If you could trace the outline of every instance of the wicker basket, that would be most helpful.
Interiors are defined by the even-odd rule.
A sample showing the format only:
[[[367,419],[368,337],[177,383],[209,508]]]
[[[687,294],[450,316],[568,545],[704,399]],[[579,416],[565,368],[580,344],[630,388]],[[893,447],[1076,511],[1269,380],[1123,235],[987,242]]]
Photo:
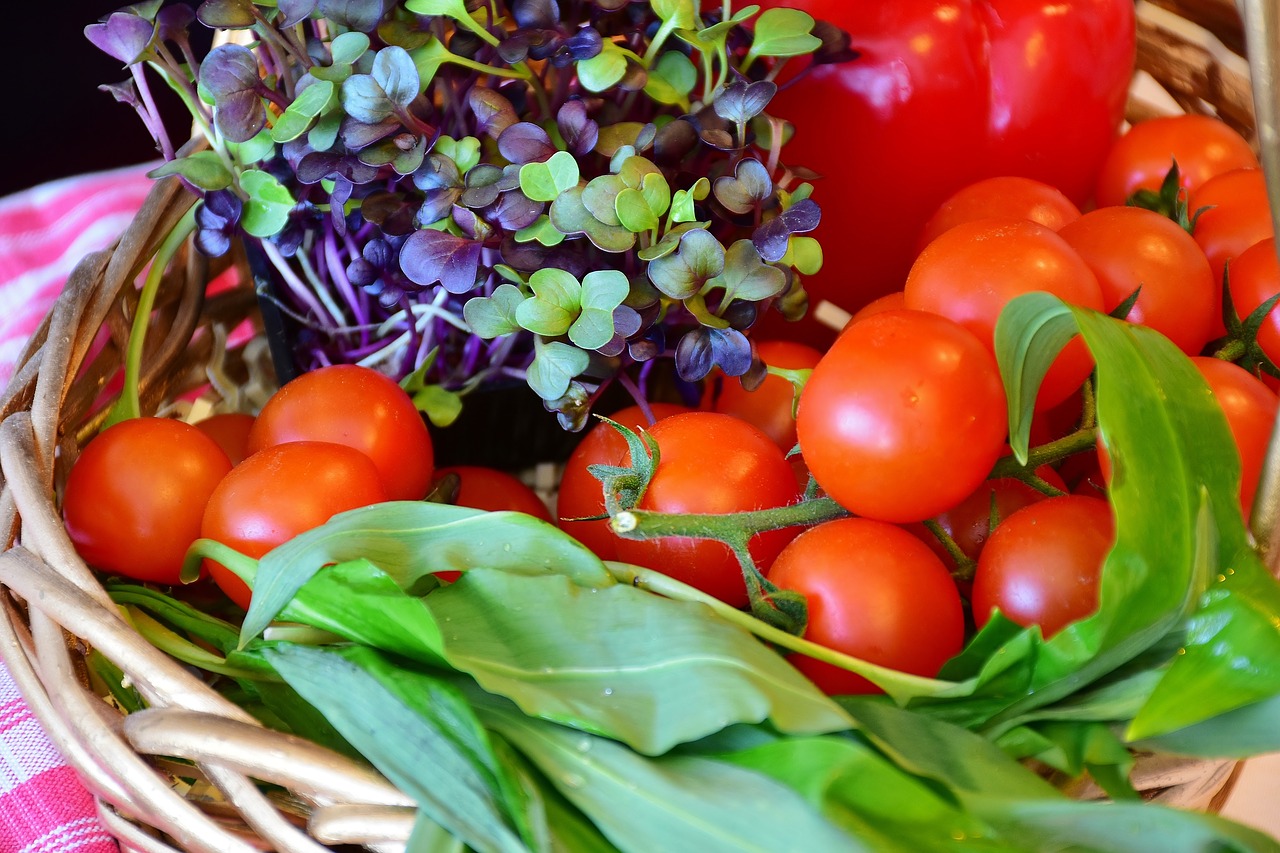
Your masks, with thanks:
[[[0,654],[37,717],[98,801],[102,820],[126,850],[237,853],[266,849],[313,852],[356,843],[373,850],[402,850],[415,814],[413,801],[366,767],[309,742],[268,730],[149,644],[129,626],[67,540],[54,498],[79,445],[101,425],[103,387],[120,366],[138,291],[132,285],[156,247],[194,201],[172,178],[156,184],[141,212],[115,246],[84,258],[22,357],[0,405],[0,510],[8,530],[7,549],[0,558]],[[1141,0],[1139,7],[1139,67],[1144,73],[1131,101],[1131,121],[1174,108],[1216,113],[1256,139],[1240,19],[1230,0],[1168,0],[1166,9]],[[144,410],[151,411],[185,390],[207,382],[206,367],[215,360],[234,381],[254,371],[243,349],[222,353],[220,331],[256,314],[256,297],[245,287],[207,298],[204,292],[212,270],[189,246],[170,267],[155,310],[141,385]],[[1185,808],[1218,808],[1238,767],[1234,761],[1185,761],[1139,756],[1134,782],[1150,799]],[[121,667],[151,708],[124,717],[91,689],[82,659],[91,647]],[[1082,799],[1102,796],[1083,784],[1069,791]],[[196,785],[176,783],[175,767]]]

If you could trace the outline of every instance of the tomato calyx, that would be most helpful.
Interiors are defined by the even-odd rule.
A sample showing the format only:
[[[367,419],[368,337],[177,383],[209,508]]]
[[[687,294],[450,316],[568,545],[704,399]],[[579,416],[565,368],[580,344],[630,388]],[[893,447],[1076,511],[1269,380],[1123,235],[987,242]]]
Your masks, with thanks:
[[[1230,281],[1230,264],[1223,275],[1223,315],[1227,334],[1213,352],[1214,357],[1237,363],[1255,375],[1265,373],[1273,377],[1280,377],[1280,369],[1265,352],[1258,341],[1258,334],[1273,308],[1280,300],[1280,294],[1273,295],[1261,303],[1242,320],[1239,316],[1231,294]]]
[[[1189,210],[1189,191],[1183,186],[1179,168],[1175,157],[1169,170],[1166,174],[1158,190],[1140,189],[1131,194],[1125,201],[1125,205],[1150,210],[1168,218],[1177,224],[1188,233],[1193,233],[1198,219],[1209,207],[1200,207],[1193,213]]]
[[[642,430],[638,432],[606,417],[599,416],[601,420],[608,424],[620,434],[627,444],[631,464],[626,466],[599,464],[588,465],[587,471],[602,483],[607,517],[615,517],[620,513],[633,509],[643,497],[652,479],[660,460],[660,451],[656,442]]]

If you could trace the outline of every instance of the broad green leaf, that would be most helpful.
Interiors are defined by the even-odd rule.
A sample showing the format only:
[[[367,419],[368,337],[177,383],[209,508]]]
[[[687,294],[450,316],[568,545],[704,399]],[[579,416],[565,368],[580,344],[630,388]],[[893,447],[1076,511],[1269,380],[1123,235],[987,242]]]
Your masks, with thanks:
[[[488,297],[473,297],[463,304],[464,320],[476,335],[488,339],[518,331],[520,326],[516,318],[516,309],[527,298],[516,285],[504,283],[495,288],[493,294]]]
[[[231,185],[233,179],[231,174],[216,153],[212,151],[199,151],[187,156],[169,161],[147,173],[148,177],[155,179],[172,175],[180,175],[202,190],[221,190]]]
[[[579,170],[576,158],[567,151],[558,151],[545,161],[527,163],[520,167],[519,177],[521,191],[532,201],[553,202],[563,193],[577,185],[579,180]]]
[[[547,214],[541,214],[533,224],[517,231],[515,235],[516,242],[529,242],[535,240],[541,244],[549,247],[558,245],[565,239],[565,235],[554,226]]]
[[[564,578],[530,578],[479,569],[427,597],[427,605],[441,624],[447,624],[444,654],[452,667],[471,674],[486,691],[511,698],[525,713],[617,739],[646,754],[661,754],[677,744],[699,739],[732,723],[771,721],[780,731],[809,734],[846,729],[849,719],[786,661],[743,630],[717,618],[702,605],[668,599],[622,584],[600,587],[584,587]]]
[[[270,130],[265,128],[256,135],[247,141],[238,143],[228,142],[227,147],[240,165],[245,166],[259,162],[275,152],[275,145],[271,138]]]
[[[614,337],[613,311],[629,296],[630,286],[625,274],[617,270],[595,270],[586,274],[582,282],[581,311],[568,330],[568,336],[574,344],[585,349],[596,349],[605,345]]]
[[[430,715],[406,704],[396,688],[403,673],[398,668],[376,667],[376,653],[356,648],[346,657],[331,651],[286,644],[264,652],[265,657],[294,689],[322,712],[335,728],[396,786],[415,799],[424,813],[477,850],[522,853],[528,849],[508,824],[485,766],[457,742],[457,720],[441,719],[434,702]],[[436,694],[447,693],[442,682]],[[466,707],[454,702],[451,711]]]
[[[537,334],[553,337],[565,334],[579,314],[582,286],[572,274],[560,269],[547,267],[536,270],[529,279],[529,285],[534,295],[516,306],[515,317],[520,326]]]
[[[786,7],[765,9],[757,19],[754,26],[755,37],[748,55],[748,63],[760,56],[789,57],[809,54],[821,46],[821,40],[811,34],[814,24],[813,16],[801,11]]]
[[[284,143],[298,138],[310,128],[313,122],[333,104],[336,104],[335,94],[336,88],[332,82],[320,80],[304,89],[277,120],[271,131],[271,139],[277,143]]]
[[[255,169],[243,172],[240,177],[240,187],[249,197],[244,205],[240,225],[251,236],[263,238],[270,237],[282,230],[287,223],[289,213],[296,203],[289,191],[270,173]]]
[[[1110,726],[1101,722],[1089,723],[1061,721],[1022,726],[1004,732],[996,742],[1005,752],[1018,759],[1032,758],[1073,778],[1080,777],[1086,770],[1113,800],[1137,799],[1138,795],[1127,779],[1135,757]]]
[[[337,514],[324,524],[297,536],[266,554],[259,562],[252,601],[241,629],[241,642],[258,635],[322,566],[364,558],[390,576],[401,589],[412,590],[424,577],[440,571],[464,571],[479,566],[526,573],[562,573],[578,582],[600,585],[614,582],[596,555],[556,527],[521,513],[480,511],[445,504],[400,500],[373,505]]]
[[[1187,727],[1148,739],[1139,739],[1134,744],[1135,748],[1183,755],[1216,758],[1244,758],[1280,751],[1280,727],[1276,723],[1280,713],[1280,696],[1274,696],[1265,700],[1235,709]]]
[[[769,853],[785,850],[803,850],[807,853],[856,853],[867,848],[825,819],[787,787],[760,774],[713,759],[690,756],[646,758],[617,743],[528,718],[508,711],[483,710],[480,717],[528,757],[568,800],[588,816],[609,840],[625,853],[650,853],[661,850],[697,851],[701,853]]]
[[[583,87],[589,91],[598,93],[606,91],[620,81],[625,76],[627,68],[627,58],[612,41],[605,40],[601,52],[592,58],[578,62],[576,67],[579,81]]]
[[[588,368],[590,361],[590,355],[578,347],[558,341],[541,342],[536,347],[535,356],[527,371],[527,381],[530,386],[543,400],[555,400],[561,397],[569,390],[570,381]]]

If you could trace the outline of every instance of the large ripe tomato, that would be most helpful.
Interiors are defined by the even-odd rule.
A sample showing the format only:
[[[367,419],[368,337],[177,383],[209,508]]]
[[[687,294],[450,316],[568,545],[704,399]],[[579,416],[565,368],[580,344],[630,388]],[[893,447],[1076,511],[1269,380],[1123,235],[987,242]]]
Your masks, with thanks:
[[[873,663],[928,678],[936,675],[943,664],[961,650],[964,638],[964,617],[960,596],[943,564],[919,539],[893,525],[862,518],[849,518],[823,523],[800,534],[777,556],[768,578],[782,588],[805,594],[810,616],[804,637],[827,647]],[[831,695],[880,692],[877,687],[861,676],[803,655],[792,655],[789,660],[823,690]]]
[[[594,518],[606,514],[602,485],[588,470],[588,466],[596,464],[616,465],[627,459],[627,444],[611,425],[601,422],[589,429],[566,461],[557,495],[556,512],[561,529],[573,536],[604,560],[617,560],[616,547],[619,539],[609,528],[607,519],[590,521],[573,519]],[[630,406],[607,416],[628,429],[648,428],[652,425],[639,406]],[[655,420],[691,410],[686,407],[670,403],[656,402],[649,405]]]
[[[1095,202],[1099,207],[1121,205],[1137,190],[1158,191],[1175,160],[1178,166],[1181,187],[1194,191],[1214,176],[1239,168],[1258,167],[1258,160],[1248,143],[1239,133],[1215,117],[1190,114],[1154,118],[1139,122],[1118,138],[1105,157],[1096,183]]]
[[[985,478],[1006,444],[1006,402],[994,356],[975,335],[947,317],[919,311],[895,310],[872,315],[849,326],[815,368],[801,396],[797,420],[799,442],[810,471],[828,495],[857,515],[898,523],[917,521],[932,517],[969,495]]]
[[[1241,459],[1241,488],[1240,497],[1243,516],[1249,518],[1277,413],[1278,397],[1264,383],[1239,365],[1212,357],[1196,357],[1191,360],[1200,371],[1225,415]]]
[[[233,469],[212,492],[200,525],[200,536],[218,541],[254,559],[293,537],[322,524],[337,513],[388,500],[387,493],[377,469],[366,455],[345,445],[312,441],[299,441],[270,446],[252,455]],[[240,607],[247,609],[251,595],[249,588],[234,574],[213,560],[205,560],[205,566],[219,587]]]
[[[1268,238],[1257,243],[1239,255],[1230,265],[1230,287],[1233,304],[1240,319],[1244,320],[1264,302],[1280,293],[1280,260],[1277,256],[1275,238]],[[1274,363],[1280,364],[1280,303],[1270,310],[1257,332],[1257,342],[1267,356]]]
[[[1033,179],[1014,176],[998,176],[977,181],[962,188],[945,200],[925,223],[917,244],[917,253],[940,234],[961,223],[990,218],[1018,218],[1029,219],[1055,231],[1081,216],[1080,209],[1057,188]]]
[[[1046,291],[1076,305],[1101,310],[1104,302],[1097,278],[1080,256],[1059,234],[1033,221],[1003,218],[980,220],[956,225],[929,244],[912,265],[903,293],[906,308],[937,313],[967,327],[994,353],[994,331],[1000,312],[1013,297],[1034,291]],[[1037,397],[1036,410],[1054,407],[1075,393],[1093,369],[1092,359],[1082,340],[1076,337],[1064,349],[1046,374]]]
[[[739,418],[712,412],[696,411],[664,417],[647,431],[660,448],[660,462],[637,508],[664,513],[693,514],[717,514],[781,507],[795,502],[800,496],[795,476],[782,451],[762,432]],[[727,546],[716,540],[668,537],[650,540],[619,539],[616,545],[617,560],[656,569],[734,606],[745,606],[749,600],[740,564]],[[756,565],[766,572],[780,550],[799,532],[790,528],[758,534],[748,544]]]
[[[1215,317],[1220,314],[1220,287],[1216,286],[1205,254],[1188,233],[1169,218],[1139,207],[1114,206],[1095,209],[1057,232],[1079,254],[1095,274],[1102,291],[1104,309],[1111,312],[1140,287],[1141,291],[1126,319],[1160,331],[1188,355],[1198,355],[1215,332]]]
[[[491,511],[512,511],[521,512],[551,523],[552,519],[549,509],[536,492],[515,476],[504,471],[482,466],[458,465],[436,469],[436,483],[446,476],[458,475],[458,488],[454,502],[459,506]]]
[[[1058,188],[1078,206],[1090,197],[1099,167],[1120,126],[1132,73],[1135,50],[1135,15],[1132,0],[891,0],[765,0],[761,6],[796,6],[847,31],[859,57],[849,62],[818,67],[778,93],[767,111],[796,123],[797,132],[782,151],[785,164],[811,168],[824,176],[815,186],[823,220],[814,234],[824,246],[828,261],[820,273],[803,279],[813,305],[825,298],[851,313],[875,297],[902,287],[922,225],[948,195],[980,178],[1002,175],[1028,176]],[[818,344],[832,336],[811,319],[792,325],[773,322],[768,333]]]
[[[1197,220],[1193,234],[1209,261],[1219,300],[1215,318],[1217,335],[1224,331],[1220,305],[1223,276],[1229,262],[1257,243],[1275,235],[1263,173],[1258,167],[1225,172],[1211,179],[1190,194],[1190,208],[1193,212],[1207,207]]]
[[[1101,567],[1115,540],[1115,527],[1110,505],[1102,499],[1068,494],[1034,503],[1009,515],[992,532],[981,553],[974,579],[972,602],[974,619],[979,626],[987,624],[995,607],[1011,620],[1023,626],[1039,625],[1045,638],[1053,635],[1069,624],[1097,611]]]
[[[67,532],[81,557],[94,568],[139,580],[167,584],[177,583],[186,551],[200,533],[201,518],[213,490],[232,468],[230,460],[214,441],[189,424],[163,417],[130,418],[107,428],[87,444],[72,467],[65,487],[62,509]]]
[[[334,365],[303,373],[271,396],[260,412],[248,438],[251,454],[272,445],[295,441],[322,441],[347,445],[361,451],[372,460],[383,479],[389,500],[418,500],[425,496],[432,481],[434,458],[433,442],[426,426],[411,397],[390,378],[371,369],[354,365]]]
[[[738,417],[752,424],[764,432],[784,451],[790,451],[796,443],[795,419],[793,413],[794,387],[788,380],[770,373],[758,387],[751,391],[744,390],[740,382],[732,378],[720,377],[718,390],[714,391],[711,407],[714,411]],[[757,352],[766,365],[787,369],[810,369],[818,363],[823,353],[810,346],[785,340],[767,340],[757,342]]]

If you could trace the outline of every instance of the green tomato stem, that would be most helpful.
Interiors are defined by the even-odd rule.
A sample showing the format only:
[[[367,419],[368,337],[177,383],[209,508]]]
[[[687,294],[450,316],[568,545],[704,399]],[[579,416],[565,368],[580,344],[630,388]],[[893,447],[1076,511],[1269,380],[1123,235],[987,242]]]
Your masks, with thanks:
[[[1090,426],[1080,428],[1064,437],[1030,449],[1026,465],[1019,464],[1014,456],[1006,456],[997,461],[988,478],[993,479],[1009,477],[1018,479],[1031,484],[1031,478],[1039,479],[1033,472],[1042,465],[1055,463],[1069,456],[1096,447],[1096,437],[1094,428]]]
[[[795,526],[809,526],[830,520],[846,517],[851,514],[828,496],[776,508],[721,514],[671,514],[635,509],[621,511],[611,519],[610,526],[615,533],[624,538],[643,540],[672,536],[689,538],[716,539],[731,544],[736,541],[745,541],[758,533]]]
[[[972,580],[976,564],[974,560],[965,554],[953,537],[934,519],[926,519],[923,524],[945,549],[955,565],[952,576],[958,580]]]

